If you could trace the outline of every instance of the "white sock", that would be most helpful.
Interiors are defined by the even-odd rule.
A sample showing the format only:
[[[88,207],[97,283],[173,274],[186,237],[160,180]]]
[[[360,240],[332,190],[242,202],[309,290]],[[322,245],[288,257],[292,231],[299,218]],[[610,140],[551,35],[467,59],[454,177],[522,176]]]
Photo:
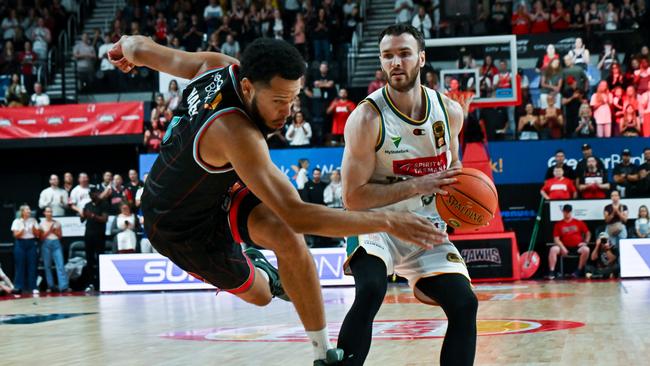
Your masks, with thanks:
[[[267,280],[265,281],[270,283],[270,279],[268,275],[265,271],[260,269],[256,269],[258,274],[260,274],[265,278],[263,279]]]
[[[319,331],[308,331],[306,332],[311,341],[313,347],[314,355],[314,359],[317,360],[325,359],[327,350],[332,348],[329,340],[327,327],[326,327]]]

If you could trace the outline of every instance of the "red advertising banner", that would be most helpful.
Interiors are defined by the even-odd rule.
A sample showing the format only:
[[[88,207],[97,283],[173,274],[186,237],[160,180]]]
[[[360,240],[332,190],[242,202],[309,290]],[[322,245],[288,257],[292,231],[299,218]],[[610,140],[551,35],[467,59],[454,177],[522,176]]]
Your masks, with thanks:
[[[122,102],[118,103],[104,103],[57,105],[42,107],[0,108],[0,139],[15,139],[61,137],[98,136],[133,134],[141,134],[143,130],[144,110],[142,102]]]

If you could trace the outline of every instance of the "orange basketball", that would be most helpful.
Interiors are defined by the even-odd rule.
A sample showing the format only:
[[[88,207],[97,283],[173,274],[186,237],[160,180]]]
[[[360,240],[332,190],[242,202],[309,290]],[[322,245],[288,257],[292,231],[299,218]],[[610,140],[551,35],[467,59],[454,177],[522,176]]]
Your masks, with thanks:
[[[455,229],[463,230],[474,229],[487,225],[494,216],[498,206],[498,196],[496,188],[490,178],[482,172],[476,169],[470,168],[463,168],[460,174],[456,175],[457,181],[456,183],[442,187],[450,194],[446,195],[436,195],[436,206],[439,213],[444,221]]]

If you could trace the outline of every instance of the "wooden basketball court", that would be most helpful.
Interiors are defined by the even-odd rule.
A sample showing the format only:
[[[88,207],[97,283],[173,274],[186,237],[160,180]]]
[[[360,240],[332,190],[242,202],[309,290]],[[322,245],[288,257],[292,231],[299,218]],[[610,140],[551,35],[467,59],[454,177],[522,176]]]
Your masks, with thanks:
[[[142,293],[88,295],[81,293],[32,297],[0,297],[0,364],[5,365],[264,365],[311,365],[311,350],[292,306],[276,299],[268,307],[260,308],[246,304],[227,293],[215,295],[213,291]],[[476,293],[480,298],[476,365],[645,365],[650,351],[650,280],[606,281],[577,281],[523,282],[476,285]],[[417,303],[406,285],[392,285],[377,318],[373,346],[366,365],[436,365],[445,325],[442,309]],[[331,334],[334,339],[340,324],[354,297],[354,289],[349,287],[323,289]]]

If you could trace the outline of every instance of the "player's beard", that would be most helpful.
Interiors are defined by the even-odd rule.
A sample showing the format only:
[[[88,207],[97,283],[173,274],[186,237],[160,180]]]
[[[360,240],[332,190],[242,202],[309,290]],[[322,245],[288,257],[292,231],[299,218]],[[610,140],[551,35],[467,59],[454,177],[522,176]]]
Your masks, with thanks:
[[[420,77],[420,66],[416,65],[410,70],[404,70],[404,80],[400,82],[394,82],[390,74],[384,72],[384,76],[388,83],[391,87],[399,92],[408,92],[413,88]]]
[[[260,130],[264,134],[265,138],[266,136],[278,130],[268,126],[265,120],[262,116],[259,110],[257,103],[256,97],[255,96],[252,98],[250,112],[250,117],[254,123]]]

